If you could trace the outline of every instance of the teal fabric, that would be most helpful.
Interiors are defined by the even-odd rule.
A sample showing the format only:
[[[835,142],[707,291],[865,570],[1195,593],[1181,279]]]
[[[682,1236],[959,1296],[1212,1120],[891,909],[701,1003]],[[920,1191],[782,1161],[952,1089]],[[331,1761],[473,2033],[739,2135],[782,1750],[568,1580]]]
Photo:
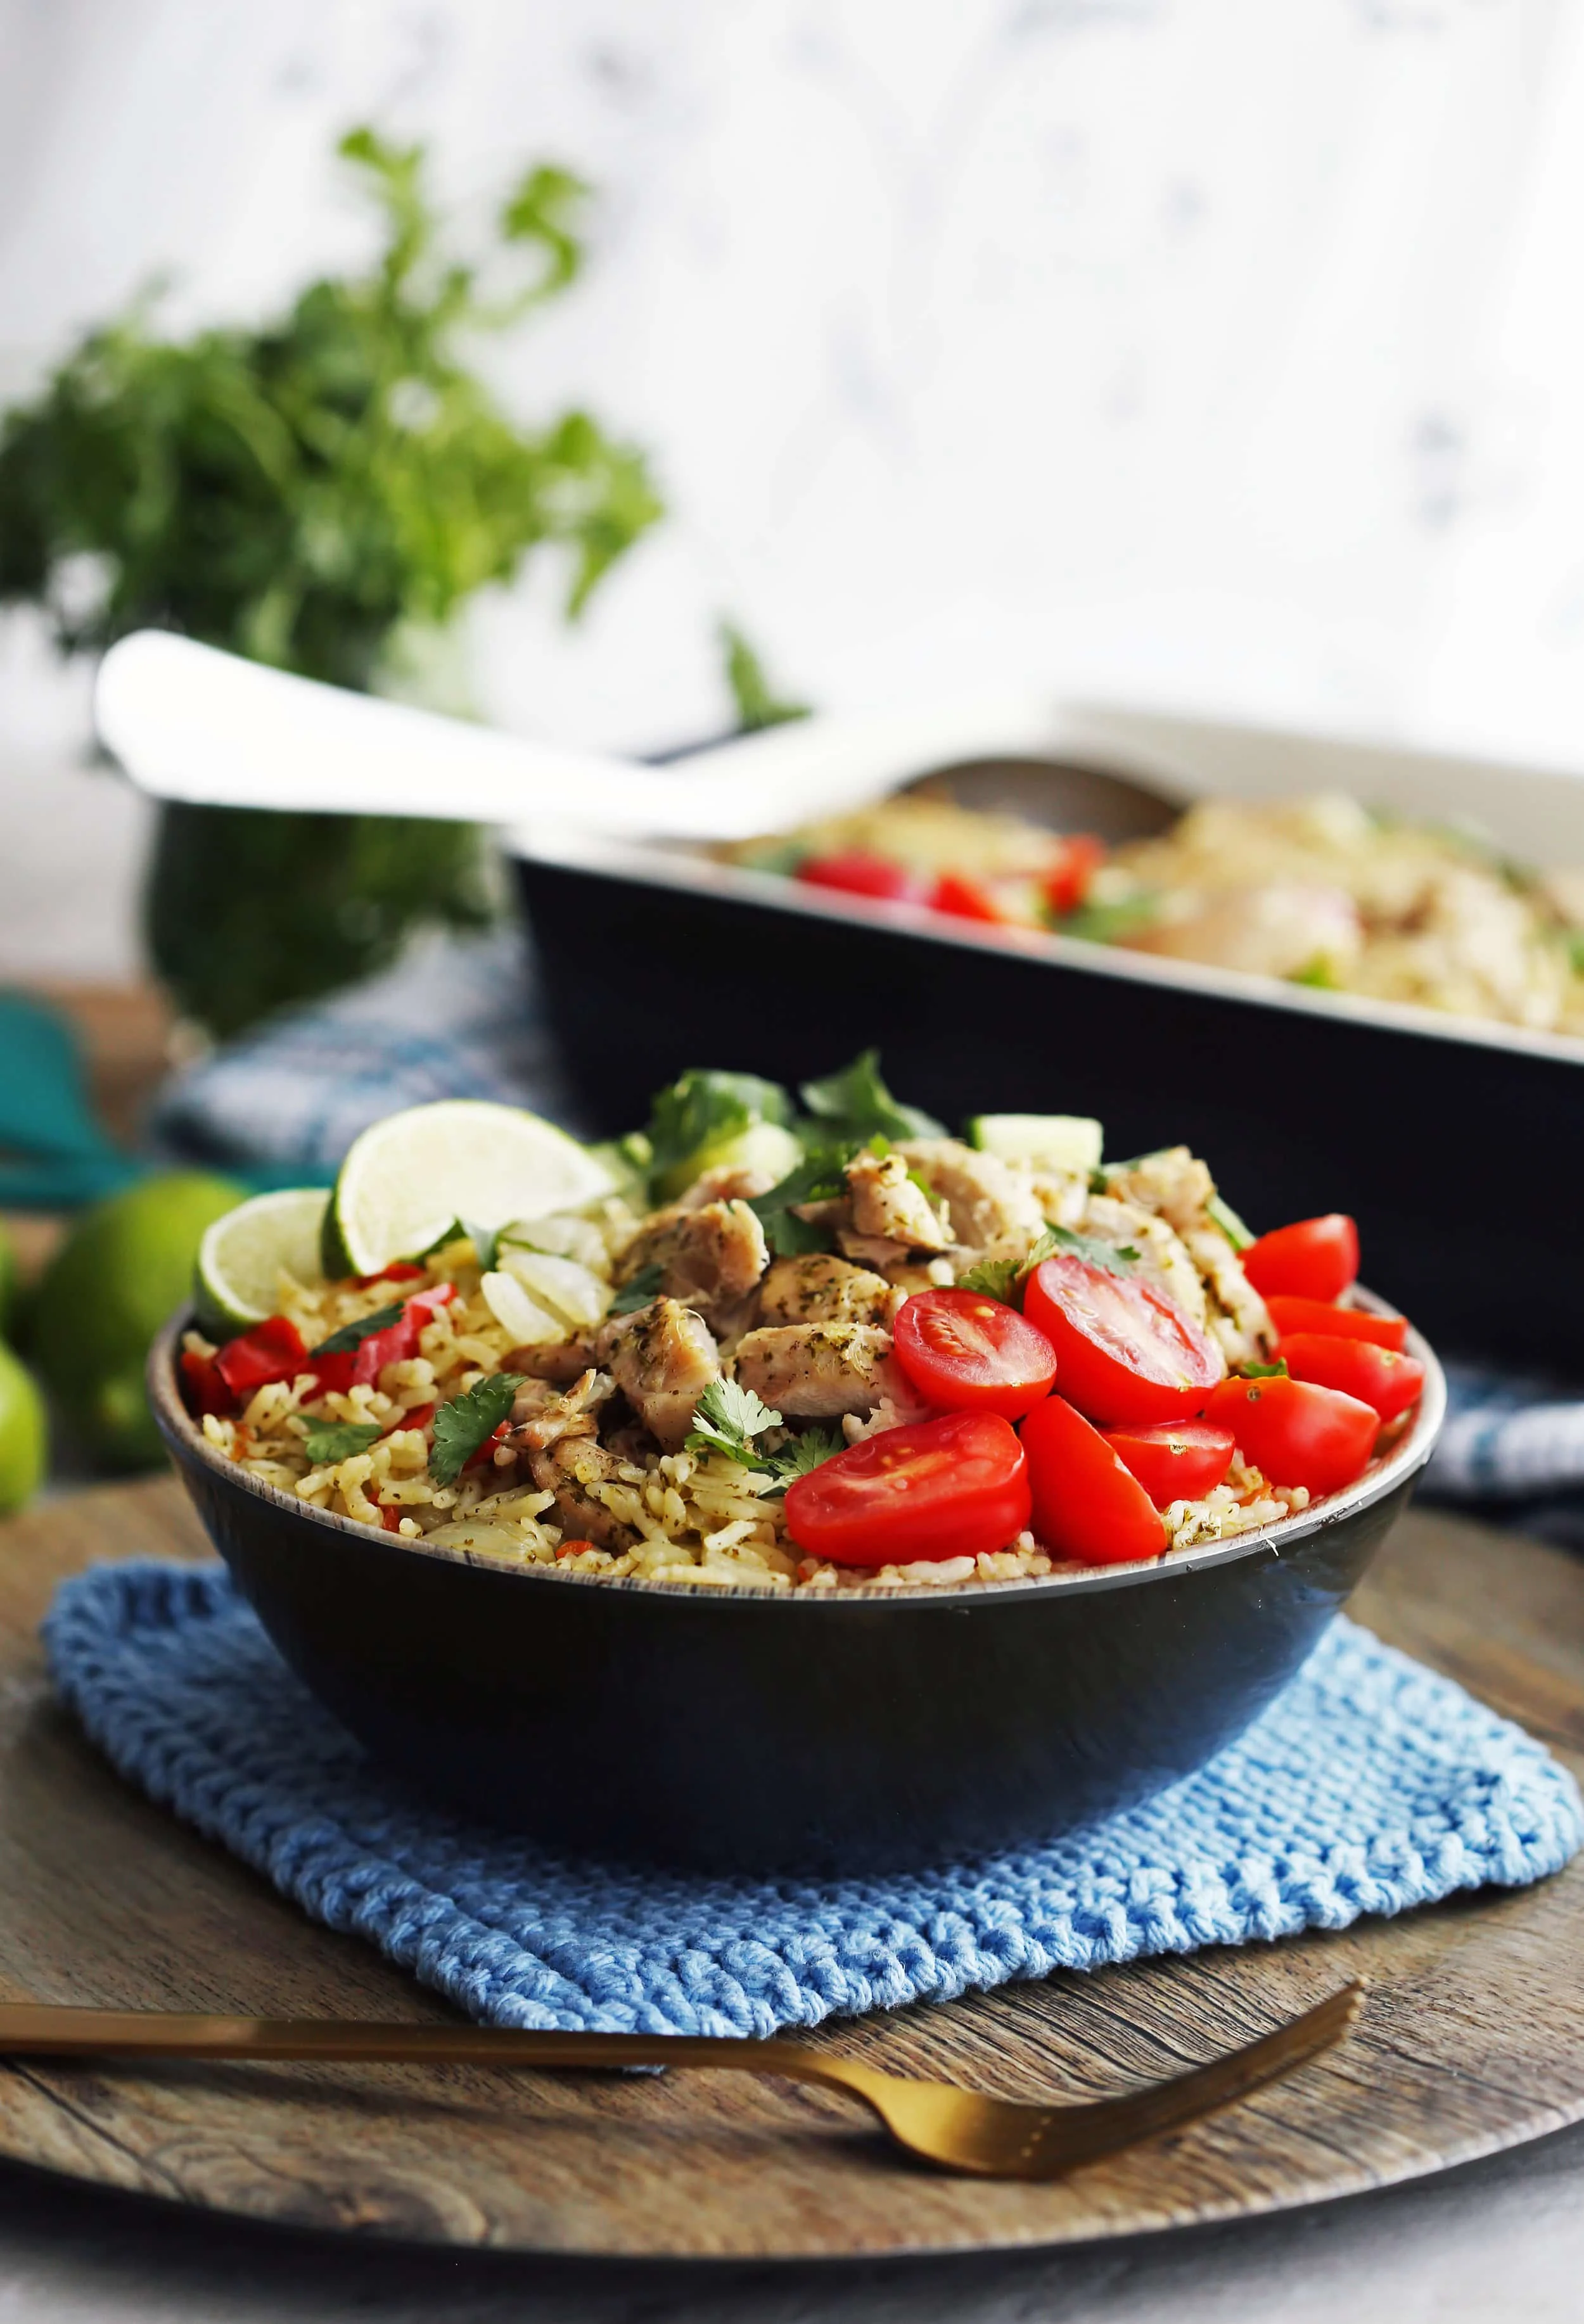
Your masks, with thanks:
[[[141,1174],[142,1166],[122,1152],[105,1134],[91,1111],[82,1063],[73,1034],[60,1013],[30,995],[0,992],[0,1208],[67,1210],[112,1194]]]

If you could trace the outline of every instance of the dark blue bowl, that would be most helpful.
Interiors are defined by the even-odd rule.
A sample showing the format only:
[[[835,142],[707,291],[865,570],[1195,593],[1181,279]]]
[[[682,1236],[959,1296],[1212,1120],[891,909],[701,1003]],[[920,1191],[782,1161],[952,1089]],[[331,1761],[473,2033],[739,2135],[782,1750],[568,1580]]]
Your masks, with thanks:
[[[1410,1339],[1428,1374],[1413,1428],[1357,1485],[1298,1519],[1161,1562],[951,1590],[920,1587],[876,1597],[710,1590],[501,1567],[323,1514],[224,1461],[182,1406],[174,1362],[183,1315],[154,1343],[148,1374],[154,1415],[209,1536],[289,1666],[374,1755],[431,1796],[556,1848],[726,1871],[878,1869],[1045,1840],[1150,1798],[1232,1742],[1295,1674],[1409,1499],[1445,1410],[1442,1374],[1424,1342]]]

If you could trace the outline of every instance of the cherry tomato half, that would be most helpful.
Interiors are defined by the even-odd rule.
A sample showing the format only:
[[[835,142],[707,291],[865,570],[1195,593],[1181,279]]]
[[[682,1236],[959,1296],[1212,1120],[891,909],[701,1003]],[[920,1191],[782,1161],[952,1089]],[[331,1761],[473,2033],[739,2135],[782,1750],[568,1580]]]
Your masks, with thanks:
[[[1204,1420],[1190,1419],[1104,1431],[1105,1440],[1144,1489],[1155,1508],[1165,1509],[1177,1500],[1198,1499],[1222,1482],[1236,1450],[1231,1431]]]
[[[1292,1333],[1318,1333],[1370,1342],[1400,1352],[1404,1347],[1408,1325],[1405,1318],[1384,1316],[1320,1300],[1291,1295],[1273,1294],[1265,1301],[1278,1336]]]
[[[855,849],[806,860],[796,868],[795,879],[807,884],[885,900],[922,901],[927,892],[924,883],[902,864],[862,850]]]
[[[1424,1379],[1424,1366],[1411,1356],[1363,1342],[1318,1333],[1296,1333],[1283,1339],[1281,1352],[1293,1378],[1342,1391],[1372,1406],[1383,1423],[1392,1421],[1419,1399]]]
[[[1070,835],[1063,843],[1063,853],[1041,881],[1045,901],[1060,918],[1078,908],[1084,901],[1094,875],[1107,858],[1105,844],[1091,835]]]
[[[1036,1406],[1023,1422],[1021,1434],[1028,1458],[1033,1529],[1037,1539],[1058,1558],[1087,1563],[1130,1563],[1160,1555],[1167,1544],[1163,1523],[1146,1489],[1125,1465],[1112,1444],[1061,1396],[1051,1396]]]
[[[1046,1336],[1013,1307],[983,1293],[944,1286],[916,1294],[905,1300],[894,1324],[894,1354],[905,1375],[927,1403],[943,1411],[987,1410],[1015,1420],[1050,1392],[1058,1368],[1055,1352]]]
[[[786,1491],[787,1528],[799,1548],[846,1565],[874,1565],[978,1554],[1005,1548],[1030,1522],[1030,1492],[1024,1452],[1008,1422],[992,1412],[968,1412],[885,1431],[855,1443],[795,1480]]]
[[[937,912],[974,921],[1001,925],[1008,916],[1001,909],[990,890],[979,881],[949,872],[939,877],[929,897],[930,906]]]
[[[1279,1228],[1261,1237],[1241,1254],[1245,1274],[1261,1296],[1291,1295],[1335,1303],[1357,1278],[1360,1256],[1357,1231],[1352,1217],[1334,1213]]]
[[[1063,1396],[1089,1419],[1104,1425],[1176,1419],[1200,1411],[1226,1369],[1219,1349],[1174,1301],[1138,1278],[1116,1274],[1065,1251],[1042,1263],[1028,1279],[1024,1313],[1052,1344]]]
[[[1305,1487],[1315,1495],[1335,1492],[1356,1480],[1368,1464],[1382,1425],[1375,1409],[1354,1397],[1322,1385],[1280,1376],[1226,1381],[1212,1394],[1205,1417],[1233,1433],[1238,1450],[1275,1485]]]

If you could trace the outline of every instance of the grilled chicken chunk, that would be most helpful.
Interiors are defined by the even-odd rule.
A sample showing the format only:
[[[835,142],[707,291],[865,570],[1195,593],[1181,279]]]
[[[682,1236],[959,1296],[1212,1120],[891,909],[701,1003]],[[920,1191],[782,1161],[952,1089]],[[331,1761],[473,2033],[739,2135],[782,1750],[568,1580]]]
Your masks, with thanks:
[[[1175,1301],[1194,1321],[1203,1325],[1208,1320],[1207,1295],[1198,1268],[1179,1236],[1164,1220],[1136,1204],[1105,1195],[1090,1197],[1082,1217],[1082,1232],[1117,1250],[1137,1250],[1139,1274]]]
[[[1209,1168],[1183,1145],[1144,1156],[1129,1164],[1105,1172],[1108,1192],[1164,1218],[1180,1235],[1206,1222],[1208,1204],[1216,1191]]]
[[[756,1286],[769,1262],[769,1251],[761,1221],[744,1200],[712,1200],[694,1208],[681,1204],[653,1215],[622,1252],[617,1269],[617,1282],[627,1283],[645,1267],[660,1266],[662,1293],[700,1313],[718,1330],[729,1322]]]
[[[554,1343],[524,1345],[510,1350],[502,1360],[501,1370],[526,1376],[529,1379],[567,1387],[577,1381],[596,1363],[596,1344],[601,1333],[597,1330],[577,1332],[565,1341]]]
[[[1209,1286],[1209,1326],[1220,1345],[1229,1367],[1269,1360],[1276,1346],[1276,1334],[1264,1299],[1247,1278],[1237,1252],[1220,1230],[1209,1224],[1189,1230],[1184,1238],[1189,1252]]]
[[[853,1262],[877,1271],[909,1259],[914,1254],[943,1251],[951,1241],[949,1232],[926,1194],[911,1179],[901,1154],[894,1151],[881,1157],[863,1151],[846,1167],[847,1193],[838,1203],[820,1205],[820,1222],[833,1225],[841,1251]],[[798,1215],[815,1216],[813,1206]]]
[[[527,1380],[518,1390],[513,1405],[513,1426],[506,1442],[531,1453],[541,1451],[568,1436],[594,1434],[597,1427],[597,1406],[611,1396],[615,1385],[608,1376],[589,1368],[565,1392],[558,1392],[551,1383],[537,1379]]]
[[[822,1322],[860,1323],[888,1330],[903,1295],[881,1277],[832,1255],[817,1253],[775,1260],[764,1278],[760,1295],[759,1321],[764,1327]]]
[[[736,1351],[736,1379],[788,1418],[826,1418],[873,1411],[883,1393],[882,1364],[892,1345],[889,1333],[868,1324],[829,1322],[762,1328],[746,1335]]]
[[[694,1407],[706,1388],[720,1375],[717,1342],[701,1317],[673,1298],[662,1296],[631,1314],[612,1319],[602,1327],[597,1343],[601,1362],[664,1452],[679,1451],[690,1429]]]
[[[569,1539],[582,1540],[616,1554],[634,1546],[639,1537],[635,1530],[619,1520],[589,1491],[592,1486],[615,1480],[620,1464],[590,1436],[569,1436],[531,1454],[531,1470],[537,1488],[554,1493],[557,1517]]]
[[[905,1162],[947,1205],[953,1240],[977,1255],[1020,1259],[1045,1229],[1045,1218],[1028,1172],[1015,1172],[996,1155],[974,1149],[953,1139],[908,1140],[898,1148]]]
[[[1208,1209],[1216,1190],[1209,1167],[1183,1146],[1144,1156],[1125,1168],[1107,1173],[1111,1191],[1170,1227],[1200,1279],[1205,1295],[1201,1307],[1192,1311],[1210,1328],[1230,1365],[1268,1358],[1274,1345],[1274,1332],[1263,1299],[1247,1279],[1237,1253]]]

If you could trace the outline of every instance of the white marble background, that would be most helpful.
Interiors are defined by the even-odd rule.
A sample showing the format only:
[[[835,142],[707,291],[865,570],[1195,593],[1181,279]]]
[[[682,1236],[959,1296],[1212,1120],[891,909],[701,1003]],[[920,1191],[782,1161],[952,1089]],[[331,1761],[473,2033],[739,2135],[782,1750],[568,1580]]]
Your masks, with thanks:
[[[173,319],[247,313],[366,245],[367,227],[326,158],[335,133],[359,117],[433,140],[440,184],[466,214],[529,156],[560,158],[600,186],[597,262],[572,300],[489,360],[525,417],[579,396],[653,447],[674,511],[570,637],[557,625],[551,572],[480,608],[473,627],[480,697],[506,724],[646,747],[714,729],[723,715],[712,626],[729,608],[791,685],[826,705],[1024,681],[1584,761],[1584,14],[1580,0],[0,0],[0,394],[23,391],[58,348],[161,266],[174,271]],[[36,964],[109,973],[129,960],[133,803],[104,779],[60,773],[83,733],[82,678],[54,669],[28,621],[0,622],[0,972]]]

